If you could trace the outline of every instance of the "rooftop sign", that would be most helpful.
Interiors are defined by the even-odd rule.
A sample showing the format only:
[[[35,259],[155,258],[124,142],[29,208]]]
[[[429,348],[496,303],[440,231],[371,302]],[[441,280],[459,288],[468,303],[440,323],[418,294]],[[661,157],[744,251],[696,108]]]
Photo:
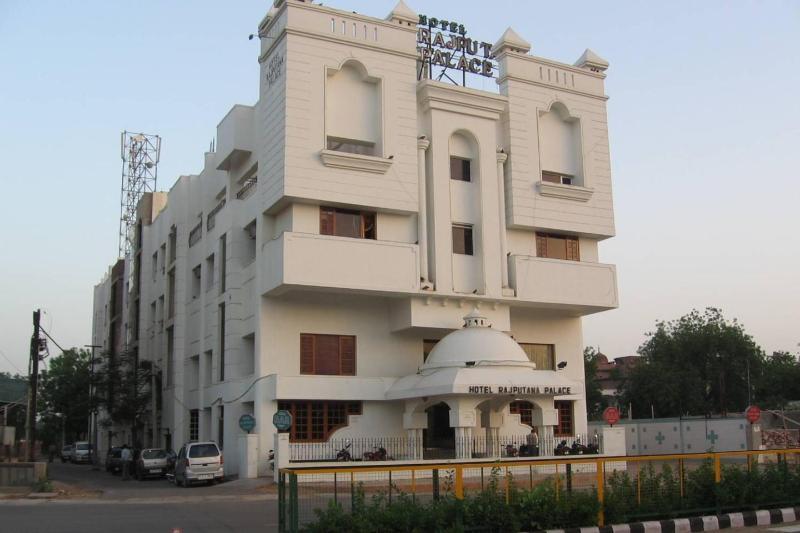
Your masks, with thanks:
[[[466,85],[466,74],[470,73],[492,78],[494,66],[490,43],[476,40],[466,36],[467,32],[463,24],[454,21],[419,15],[417,38],[417,47],[419,62],[418,79],[429,78],[440,80],[445,77],[454,84]],[[461,72],[461,81],[457,81],[450,74],[456,74],[455,70]],[[434,76],[434,68],[438,69],[438,75]]]

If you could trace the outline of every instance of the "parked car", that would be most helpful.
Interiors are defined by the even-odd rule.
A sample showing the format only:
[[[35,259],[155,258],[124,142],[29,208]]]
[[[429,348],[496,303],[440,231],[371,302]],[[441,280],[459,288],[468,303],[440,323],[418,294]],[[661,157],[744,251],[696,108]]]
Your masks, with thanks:
[[[71,458],[71,462],[76,463],[89,463],[91,459],[90,450],[91,452],[91,444],[86,441],[75,442],[73,453]]]
[[[173,481],[176,485],[187,487],[194,482],[203,481],[210,483],[221,481],[224,476],[224,456],[215,442],[192,442],[184,445],[180,450],[176,460]]]
[[[105,464],[105,468],[107,472],[114,473],[121,470],[121,455],[122,447],[113,447],[108,450],[106,455]]]
[[[164,477],[168,471],[169,465],[169,456],[166,449],[143,449],[135,463],[135,475],[137,479],[141,481],[148,477]]]
[[[61,449],[60,456],[61,462],[64,463],[71,460],[73,452],[73,445],[64,445]]]
[[[122,472],[122,461],[121,459],[122,447],[112,447],[108,452],[106,456],[106,470],[111,473]],[[132,476],[135,472],[135,466],[140,454],[140,450],[131,448],[131,456],[130,473]]]

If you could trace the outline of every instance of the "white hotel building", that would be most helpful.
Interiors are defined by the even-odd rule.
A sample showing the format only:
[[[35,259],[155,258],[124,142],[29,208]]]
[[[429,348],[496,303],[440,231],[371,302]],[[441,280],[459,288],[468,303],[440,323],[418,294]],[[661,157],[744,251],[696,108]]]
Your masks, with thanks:
[[[528,434],[534,426],[542,438],[578,435],[587,431],[582,354],[582,316],[618,307],[615,266],[600,262],[599,242],[614,235],[604,79],[608,64],[588,49],[573,66],[530,55],[531,45],[509,28],[491,49],[497,93],[419,78],[418,16],[401,1],[384,20],[299,0],[278,0],[260,25],[260,94],[255,105],[235,105],[218,125],[216,143],[199,174],[181,176],[167,193],[146,194],[139,207],[140,224],[127,271],[127,347],[163,369],[158,443],[176,448],[189,439],[215,439],[224,449],[226,471],[245,475],[243,453],[266,475],[267,453],[274,443],[273,413],[284,408],[292,413],[291,443],[367,438],[407,439],[410,457],[419,459],[435,448],[463,458],[476,454],[471,441]],[[95,303],[95,339],[105,339],[103,305],[102,296]],[[253,434],[245,439],[237,421],[246,412],[258,421]],[[141,422],[146,446],[152,429],[149,420]],[[448,26],[430,32],[450,36]],[[95,294],[110,293],[101,283]]]

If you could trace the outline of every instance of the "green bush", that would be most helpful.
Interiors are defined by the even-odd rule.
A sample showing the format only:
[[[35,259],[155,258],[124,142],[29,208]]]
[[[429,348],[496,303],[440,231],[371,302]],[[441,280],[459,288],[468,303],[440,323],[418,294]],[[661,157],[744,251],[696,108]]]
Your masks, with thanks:
[[[32,488],[33,492],[40,493],[49,492],[53,492],[53,487],[52,482],[45,477],[41,477],[33,484]]]

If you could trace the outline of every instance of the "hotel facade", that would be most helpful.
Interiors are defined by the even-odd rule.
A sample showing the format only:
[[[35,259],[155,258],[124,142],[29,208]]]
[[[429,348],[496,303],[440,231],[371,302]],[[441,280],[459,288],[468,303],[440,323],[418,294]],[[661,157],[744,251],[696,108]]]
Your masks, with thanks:
[[[477,455],[476,442],[498,443],[505,436],[525,436],[534,427],[544,442],[587,432],[583,363],[582,316],[618,307],[615,266],[600,262],[599,242],[615,235],[604,85],[606,62],[588,49],[573,66],[531,55],[531,45],[509,28],[493,46],[468,39],[458,23],[417,14],[401,1],[384,20],[299,0],[277,0],[259,26],[260,93],[255,105],[234,105],[217,127],[216,141],[199,174],[180,176],[168,192],[147,193],[140,201],[132,251],[125,263],[125,347],[161,370],[156,416],[141,421],[141,444],[178,448],[187,440],[216,440],[224,450],[227,474],[268,475],[267,453],[274,445],[273,414],[284,409],[293,416],[287,439],[296,446],[366,437],[406,442],[407,459],[425,459],[430,449],[465,458]],[[118,295],[119,276],[110,276],[95,288],[94,342],[109,345],[108,297]],[[455,84],[477,75],[496,88],[487,92]],[[124,441],[130,435],[123,429],[101,438],[100,449]],[[255,417],[256,428],[247,436],[237,423],[244,413]]]

